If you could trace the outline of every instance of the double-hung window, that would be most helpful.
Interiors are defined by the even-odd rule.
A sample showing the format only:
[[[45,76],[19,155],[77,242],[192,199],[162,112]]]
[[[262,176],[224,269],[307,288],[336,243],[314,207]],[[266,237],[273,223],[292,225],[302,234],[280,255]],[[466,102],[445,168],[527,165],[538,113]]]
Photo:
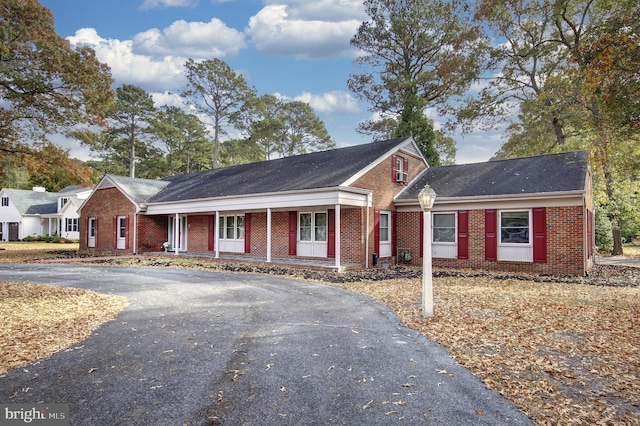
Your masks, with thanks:
[[[297,255],[302,256],[327,257],[328,223],[328,218],[326,210],[321,212],[301,212],[298,216],[298,244]]]
[[[65,231],[68,232],[76,232],[78,231],[78,227],[79,219],[77,218],[66,218]]]
[[[219,230],[220,232],[220,239],[227,240],[244,240],[244,219],[245,219],[243,215],[229,215],[225,216],[220,216]]]
[[[530,212],[526,210],[524,211],[500,211],[500,244],[530,244]]]
[[[531,210],[504,210],[499,212],[498,219],[498,241],[497,254],[498,260],[507,261],[514,261],[533,262],[532,225]]]
[[[455,258],[458,256],[457,243],[457,216],[455,212],[441,212],[435,213],[432,213],[432,255],[436,258]]]
[[[245,215],[221,215],[219,221],[219,238],[220,250],[227,252],[244,253],[245,225]]]

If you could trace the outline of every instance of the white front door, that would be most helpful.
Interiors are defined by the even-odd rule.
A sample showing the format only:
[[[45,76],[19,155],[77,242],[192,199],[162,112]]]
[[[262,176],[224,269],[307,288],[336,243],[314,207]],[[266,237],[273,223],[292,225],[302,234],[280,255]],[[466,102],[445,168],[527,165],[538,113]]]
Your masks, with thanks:
[[[117,221],[117,249],[126,249],[127,225],[127,216],[118,216]]]
[[[96,241],[96,218],[89,218],[88,223],[88,238],[87,243],[88,247],[95,247]]]

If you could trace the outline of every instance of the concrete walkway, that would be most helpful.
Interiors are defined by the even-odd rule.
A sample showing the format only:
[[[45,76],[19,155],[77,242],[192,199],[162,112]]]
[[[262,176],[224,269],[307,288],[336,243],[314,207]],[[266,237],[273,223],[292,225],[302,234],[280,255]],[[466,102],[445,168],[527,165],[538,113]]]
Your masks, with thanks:
[[[230,274],[163,268],[140,268],[45,264],[41,265],[0,265],[0,280],[71,286],[127,296],[131,305],[113,321],[100,327],[90,338],[43,361],[12,371],[0,378],[0,401],[11,403],[70,403],[72,425],[369,425],[530,425],[532,421],[504,398],[486,388],[482,382],[450,357],[446,350],[415,331],[402,326],[392,310],[364,296],[337,288],[268,276]]]

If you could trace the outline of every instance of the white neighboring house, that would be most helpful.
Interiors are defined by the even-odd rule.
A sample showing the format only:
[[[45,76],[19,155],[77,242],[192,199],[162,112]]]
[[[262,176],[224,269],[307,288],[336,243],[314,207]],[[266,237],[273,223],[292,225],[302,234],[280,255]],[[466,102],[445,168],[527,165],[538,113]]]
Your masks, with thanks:
[[[79,239],[79,217],[78,208],[83,200],[87,198],[93,190],[92,188],[83,188],[76,186],[69,186],[56,193],[47,192],[43,187],[35,187],[31,190],[25,190],[6,188],[0,189],[0,241],[10,241],[21,240],[27,237],[51,236],[58,235],[66,239],[75,240]]]

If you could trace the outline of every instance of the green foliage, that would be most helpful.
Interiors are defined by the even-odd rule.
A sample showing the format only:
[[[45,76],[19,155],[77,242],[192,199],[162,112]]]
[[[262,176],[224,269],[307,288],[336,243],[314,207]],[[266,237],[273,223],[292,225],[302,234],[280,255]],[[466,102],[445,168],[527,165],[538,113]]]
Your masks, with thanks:
[[[611,253],[613,246],[613,241],[611,223],[608,218],[606,211],[601,208],[597,208],[595,211],[595,242],[598,252],[603,253]]]
[[[206,138],[206,130],[204,126],[195,115],[186,113],[182,110],[174,106],[162,106],[155,117],[151,119],[149,131],[164,145],[165,159],[168,174],[173,175],[208,169],[212,161],[213,143]]]
[[[188,81],[186,89],[181,94],[197,111],[207,116],[213,129],[213,151],[212,168],[218,168],[220,141],[220,135],[225,133],[226,126],[234,126],[241,116],[241,110],[244,104],[251,101],[255,98],[256,92],[254,88],[248,86],[243,76],[234,72],[229,65],[220,59],[216,58],[200,62],[190,59],[185,63],[185,74]]]
[[[24,170],[32,181],[47,181],[49,188],[63,185],[67,182],[78,184],[89,184],[86,178],[91,172],[68,157],[68,153],[47,140],[46,135],[60,133],[68,135],[79,125],[104,124],[104,115],[113,101],[113,92],[110,87],[112,81],[109,68],[97,61],[94,51],[87,47],[72,49],[66,40],[56,34],[52,14],[35,0],[3,0],[0,4],[0,99],[0,173],[18,168]]]

